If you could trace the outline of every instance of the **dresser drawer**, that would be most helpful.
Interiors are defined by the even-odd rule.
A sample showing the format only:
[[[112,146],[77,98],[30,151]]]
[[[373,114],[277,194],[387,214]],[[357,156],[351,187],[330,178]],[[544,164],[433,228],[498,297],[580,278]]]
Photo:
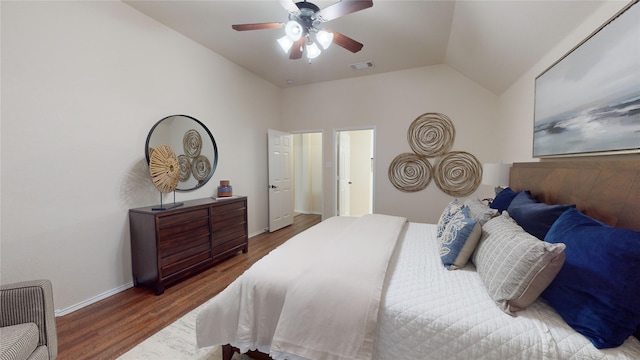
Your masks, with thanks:
[[[175,248],[187,247],[193,245],[194,241],[201,237],[209,237],[210,233],[210,229],[209,220],[205,218],[201,220],[190,222],[188,227],[178,228],[171,228],[161,231],[159,235],[158,235],[159,249],[162,252],[168,251],[173,252]]]
[[[205,218],[209,218],[209,208],[201,208],[203,209],[198,209],[168,216],[159,216],[157,221],[158,221],[159,230],[164,230],[168,228],[178,227],[182,227],[186,224],[197,219]]]
[[[210,233],[207,228],[202,230],[185,233],[180,236],[176,236],[160,240],[159,254],[160,258],[165,258],[177,253],[181,253],[194,247],[199,247],[206,243],[209,249],[211,248]]]
[[[212,257],[211,251],[207,251],[205,252],[197,253],[191,256],[183,258],[178,261],[174,261],[161,266],[161,279],[164,279],[172,275],[177,273],[182,272],[192,267],[201,263],[208,262]]]
[[[238,238],[246,239],[246,227],[245,223],[235,223],[224,228],[213,232],[213,245],[216,246]]]
[[[181,214],[178,216],[166,217],[158,219],[158,238],[162,241],[169,239],[178,237],[185,238],[190,236],[190,234],[196,235],[205,231],[210,232],[210,220],[208,214],[208,208],[201,211],[195,212],[193,217],[186,217],[182,215],[192,214],[191,213]]]
[[[238,201],[226,204],[217,206],[213,212],[212,216],[214,225],[218,225],[218,223],[222,223],[231,219],[244,219],[247,213],[247,209],[244,201]]]
[[[247,241],[245,237],[239,237],[220,245],[218,245],[213,248],[213,252],[214,256],[218,256],[223,254],[233,249],[238,248],[245,245]]]

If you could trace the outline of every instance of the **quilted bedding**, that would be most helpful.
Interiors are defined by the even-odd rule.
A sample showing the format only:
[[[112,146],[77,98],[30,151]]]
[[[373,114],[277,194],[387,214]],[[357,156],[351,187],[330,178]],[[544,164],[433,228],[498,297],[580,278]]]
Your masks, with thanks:
[[[640,341],[631,337],[619,348],[598,350],[585,338],[570,328],[554,310],[539,300],[513,318],[502,312],[489,297],[473,266],[469,265],[462,269],[449,271],[444,268],[438,254],[439,249],[436,237],[436,225],[407,222],[390,260],[380,302],[372,359],[379,360],[479,359],[640,359]],[[271,350],[269,344],[275,330],[273,324],[278,323],[277,317],[282,305],[265,305],[258,299],[246,299],[238,292],[226,290],[215,298],[226,298],[224,302],[214,301],[207,311],[198,315],[198,346],[206,346],[230,343],[243,351],[255,349],[268,354]],[[332,223],[331,227],[319,234],[315,228],[307,229],[309,236],[304,236],[302,241],[294,238],[254,265],[246,272],[257,274],[268,272],[272,275],[260,282],[258,278],[246,288],[256,290],[273,283],[268,288],[251,294],[271,294],[283,291],[297,269],[303,269],[327,240],[328,233],[340,233],[340,223],[346,225],[351,222],[345,218]],[[256,306],[254,316],[247,317],[247,300]],[[277,272],[273,272],[275,264],[283,264],[282,256],[286,256],[288,266],[276,267]],[[360,254],[366,254],[366,249],[361,249]],[[304,358],[291,357],[296,360]]]
[[[391,260],[378,319],[378,335],[373,359],[415,360],[420,359],[617,359],[640,359],[640,340],[630,337],[621,347],[599,351],[585,338],[569,327],[555,311],[539,299],[516,317],[511,317],[500,310],[490,298],[472,264],[460,270],[448,271],[443,267],[439,257],[435,225],[427,224],[409,223],[405,236],[398,245]]]

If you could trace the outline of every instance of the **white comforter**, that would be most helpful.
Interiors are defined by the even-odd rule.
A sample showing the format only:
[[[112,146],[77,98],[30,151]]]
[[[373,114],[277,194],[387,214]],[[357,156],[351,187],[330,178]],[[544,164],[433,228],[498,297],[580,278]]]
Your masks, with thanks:
[[[407,223],[389,264],[379,309],[377,333],[373,342],[373,360],[477,359],[640,359],[640,341],[631,337],[619,348],[598,350],[584,337],[571,329],[555,311],[539,300],[513,318],[499,310],[489,297],[472,265],[460,270],[448,271],[442,265],[438,256],[438,246],[435,234],[435,225]],[[284,301],[273,302],[287,292],[288,283],[310,264],[322,250],[342,232],[341,227],[351,224],[353,218],[338,217],[322,222],[322,229],[315,227],[284,244],[256,264],[228,288],[213,299],[198,316],[197,325],[198,345],[202,347],[230,343],[244,351],[254,349],[279,357],[286,356],[287,352],[273,352],[271,348]],[[366,246],[352,251],[347,258],[341,258],[356,265],[362,257],[369,254]],[[312,312],[329,317],[335,317],[331,310],[314,308]],[[352,331],[346,329],[332,334],[351,338]],[[322,306],[322,301],[299,303],[302,309],[305,305]],[[287,356],[291,360],[304,359],[297,356]],[[308,359],[317,360],[321,358],[312,356]],[[311,343],[304,339],[303,346]]]
[[[274,359],[371,359],[373,350],[379,305],[389,260],[406,222],[405,218],[374,214],[356,218],[331,218],[288,242],[257,263],[222,293],[197,316],[198,345],[202,346],[232,343],[242,350],[253,349],[268,350]]]

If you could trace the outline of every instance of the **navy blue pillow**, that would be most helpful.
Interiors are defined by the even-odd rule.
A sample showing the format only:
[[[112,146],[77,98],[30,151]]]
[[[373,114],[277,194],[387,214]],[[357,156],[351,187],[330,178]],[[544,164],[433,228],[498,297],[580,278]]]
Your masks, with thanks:
[[[524,191],[517,194],[511,202],[507,209],[509,214],[525,231],[543,241],[547,233],[553,224],[563,212],[570,208],[575,208],[575,204],[563,205],[550,205],[538,202],[532,197],[529,191]]]
[[[575,209],[569,209],[562,214],[550,229],[545,240],[552,243],[562,243],[566,244],[565,255],[565,263],[556,277],[541,295],[561,316],[569,325],[589,339],[597,349],[617,347],[635,332],[640,323],[640,232],[608,226],[581,213]]]
[[[494,209],[497,209],[499,213],[507,209],[509,205],[514,198],[518,193],[513,191],[511,188],[508,187],[499,192],[489,206]]]

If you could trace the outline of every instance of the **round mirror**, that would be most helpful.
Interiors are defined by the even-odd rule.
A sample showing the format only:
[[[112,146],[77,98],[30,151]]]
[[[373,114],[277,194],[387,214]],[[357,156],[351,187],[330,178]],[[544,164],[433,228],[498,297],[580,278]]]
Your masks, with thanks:
[[[175,152],[180,168],[179,182],[175,190],[180,191],[188,191],[196,189],[204,185],[212,176],[216,169],[218,158],[217,146],[213,136],[206,126],[198,120],[190,116],[184,115],[172,115],[159,120],[151,129],[146,140],[145,152],[146,162],[150,163],[150,155],[158,145],[168,145]]]

